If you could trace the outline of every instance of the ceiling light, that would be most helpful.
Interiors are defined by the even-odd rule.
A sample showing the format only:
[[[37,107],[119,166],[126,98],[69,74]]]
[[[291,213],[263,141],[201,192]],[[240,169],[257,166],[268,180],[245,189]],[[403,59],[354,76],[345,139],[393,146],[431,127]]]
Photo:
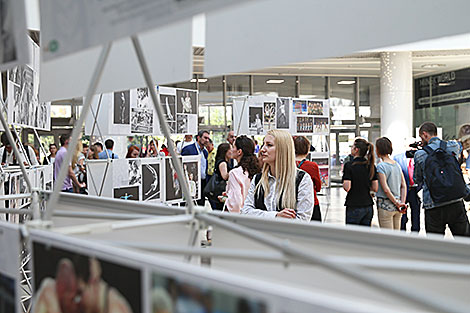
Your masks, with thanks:
[[[285,80],[281,79],[270,79],[265,82],[268,84],[280,84],[284,83]]]
[[[449,86],[454,84],[451,82],[442,82],[438,84],[440,87]]]
[[[198,83],[203,83],[207,82],[208,79],[206,78],[200,78],[196,80],[195,78],[194,78],[190,80],[191,83],[200,82]]]
[[[350,85],[355,84],[355,80],[340,80],[342,81],[338,81],[337,84],[340,85]]]
[[[425,64],[420,67],[428,69],[439,68],[444,67],[447,65],[443,64]]]

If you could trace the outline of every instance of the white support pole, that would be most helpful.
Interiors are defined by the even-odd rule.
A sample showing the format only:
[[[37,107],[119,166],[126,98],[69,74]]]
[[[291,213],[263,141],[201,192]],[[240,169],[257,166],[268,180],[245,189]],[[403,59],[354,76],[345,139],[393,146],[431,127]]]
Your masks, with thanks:
[[[92,100],[100,80],[111,48],[112,42],[110,42],[103,47],[94,72],[87,91],[85,100],[79,120],[75,123],[75,127],[73,128],[71,141],[70,141],[68,150],[62,163],[62,165],[56,179],[54,189],[49,201],[47,209],[46,208],[44,219],[46,220],[50,220],[59,200],[60,193],[63,187],[63,183],[68,173],[68,167],[71,162],[73,154],[77,145],[82,128],[87,115],[90,110]]]
[[[21,163],[20,153],[14,139],[3,113],[0,113],[0,121],[4,129],[8,139],[11,144],[14,153],[18,161],[19,166],[24,177],[26,183],[28,187],[29,192],[32,192],[32,185],[26,170],[26,168],[22,162]],[[1,101],[3,106],[4,106],[3,98]]]
[[[186,209],[188,214],[194,214],[194,207],[189,189],[182,167],[178,161],[174,144],[172,140],[168,125],[165,119],[160,100],[159,92],[157,92],[147,65],[144,54],[139,41],[138,37],[135,35],[131,37],[136,54],[150,94],[159,119],[162,132],[167,139],[168,149],[170,153],[172,162],[178,176],[177,178],[182,188],[182,192],[187,205]]]
[[[33,131],[39,143],[40,150],[41,150],[44,155],[44,157],[48,164],[51,164],[49,160],[47,159],[47,155],[45,150],[42,144],[39,136],[36,129],[34,128],[33,127]]]
[[[26,150],[20,139],[20,136],[14,125],[13,126],[13,131],[15,134],[17,141],[16,143],[20,148],[24,155],[25,160],[27,164],[27,166],[31,166],[32,164],[30,160],[29,159],[29,148],[27,152]],[[18,163],[20,163],[20,161],[18,158]]]

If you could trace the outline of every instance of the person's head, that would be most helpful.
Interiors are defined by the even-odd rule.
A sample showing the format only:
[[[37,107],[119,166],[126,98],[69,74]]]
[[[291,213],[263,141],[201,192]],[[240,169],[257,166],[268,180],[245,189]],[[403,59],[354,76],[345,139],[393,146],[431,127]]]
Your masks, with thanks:
[[[58,301],[62,312],[72,312],[70,313],[80,312],[79,304],[76,300],[77,293],[78,289],[78,285],[77,278],[75,272],[74,266],[69,259],[61,259],[58,264],[55,279],[56,282],[55,285]]]
[[[214,145],[212,139],[211,141],[210,137],[206,144],[206,149],[209,151],[207,152],[212,152],[213,148],[214,150]]]
[[[232,146],[228,143],[223,143],[219,145],[217,149],[217,153],[215,158],[216,162],[218,160],[230,159],[231,155],[230,151],[231,147]]]
[[[83,144],[83,148],[82,153],[85,155],[87,155],[89,147],[88,144],[84,143]]]
[[[59,139],[60,141],[60,145],[66,147],[69,145],[70,139],[70,134],[64,134],[62,135],[61,135]]]
[[[128,150],[126,157],[127,158],[138,158],[140,151],[140,149],[135,145],[133,145],[129,147]]]
[[[87,157],[87,159],[94,159],[95,157],[95,146],[93,145],[91,145],[88,150]]]
[[[185,135],[184,137],[184,141],[187,142],[191,142],[193,139],[193,135]]]
[[[293,139],[289,132],[282,130],[270,130],[265,136],[263,148],[260,151],[263,158],[263,163],[262,178],[257,186],[257,191],[261,185],[265,191],[266,196],[269,192],[268,174],[269,173],[277,178],[276,189],[276,201],[278,202],[282,194],[282,208],[288,208],[295,209],[296,205],[295,182],[296,174],[295,151]]]
[[[95,152],[98,153],[102,152],[103,150],[103,146],[100,142],[96,142],[94,145],[95,149]]]
[[[200,146],[203,147],[205,146],[207,141],[210,139],[209,132],[204,130],[201,130],[197,135],[197,141]]]
[[[51,143],[49,146],[49,151],[51,154],[51,155],[55,156],[55,155],[57,151],[57,145],[55,143]]]
[[[425,122],[420,126],[419,131],[419,136],[422,140],[423,143],[426,144],[428,143],[430,139],[437,136],[437,127],[434,123],[430,122]]]
[[[114,146],[114,141],[111,139],[107,139],[105,142],[105,146],[107,150],[112,150]]]
[[[311,146],[311,145],[308,139],[304,136],[297,136],[293,138],[294,142],[295,152],[296,156],[303,157],[307,156],[310,150]]]
[[[376,148],[377,156],[380,157],[384,157],[392,154],[393,150],[392,146],[392,142],[386,137],[381,137],[376,140]]]
[[[129,142],[132,142],[134,140],[134,136],[129,136],[127,137]]]
[[[233,130],[228,132],[226,140],[232,145],[234,144],[236,137]]]
[[[365,159],[367,160],[363,162],[368,165],[370,177],[372,180],[372,176],[373,178],[375,172],[374,167],[375,162],[374,149],[374,145],[366,140],[362,138],[356,138],[351,148],[351,155],[355,157],[367,158]]]
[[[236,138],[234,145],[232,149],[232,158],[236,159],[238,163],[248,175],[250,179],[256,174],[260,172],[261,170],[258,160],[254,154],[255,146],[253,141],[248,137],[243,135]]]

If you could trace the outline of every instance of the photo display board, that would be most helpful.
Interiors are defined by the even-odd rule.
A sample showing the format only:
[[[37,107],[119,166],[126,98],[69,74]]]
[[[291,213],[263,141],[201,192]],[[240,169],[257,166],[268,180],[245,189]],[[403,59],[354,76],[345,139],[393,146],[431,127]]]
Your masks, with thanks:
[[[163,158],[147,158],[125,159],[116,159],[109,162],[103,161],[87,161],[88,174],[87,176],[90,195],[97,195],[132,201],[142,201],[178,203],[183,201],[182,189],[179,182],[170,157]],[[192,196],[195,200],[200,199],[201,195],[200,156],[183,156],[178,158],[183,168],[189,187]]]
[[[92,114],[88,114],[85,126],[85,131],[87,135],[97,134],[99,130],[103,136],[110,135],[160,135],[162,134],[158,117],[153,105],[148,88],[139,88],[135,89],[119,91],[95,96],[92,103]],[[161,105],[171,134],[195,134],[198,130],[198,92],[194,90],[180,89],[164,87],[157,87],[160,92]]]
[[[10,223],[4,222],[0,222],[0,291],[0,311],[4,312],[19,313],[20,312],[20,281],[19,277],[20,269],[20,238],[19,227]]]
[[[39,46],[33,40],[28,37],[29,62],[25,64],[18,66],[8,71],[7,94],[8,92],[7,109],[7,120],[9,124],[15,125],[28,128],[32,128],[49,131],[51,128],[51,102],[39,102],[39,91],[40,63]]]
[[[28,55],[27,40],[28,38],[26,26],[26,20],[25,5],[24,1],[10,0],[0,0],[0,71],[9,70],[15,66],[19,66],[28,63]]]

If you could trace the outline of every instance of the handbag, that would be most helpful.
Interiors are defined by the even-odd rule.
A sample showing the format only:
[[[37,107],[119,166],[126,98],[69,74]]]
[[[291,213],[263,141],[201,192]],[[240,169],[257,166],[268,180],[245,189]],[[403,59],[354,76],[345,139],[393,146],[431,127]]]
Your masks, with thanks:
[[[218,202],[218,196],[222,195],[223,191],[224,193],[226,189],[226,182],[221,176],[216,173],[214,173],[214,174],[210,179],[206,185],[203,192],[205,197],[212,200],[217,200]]]

